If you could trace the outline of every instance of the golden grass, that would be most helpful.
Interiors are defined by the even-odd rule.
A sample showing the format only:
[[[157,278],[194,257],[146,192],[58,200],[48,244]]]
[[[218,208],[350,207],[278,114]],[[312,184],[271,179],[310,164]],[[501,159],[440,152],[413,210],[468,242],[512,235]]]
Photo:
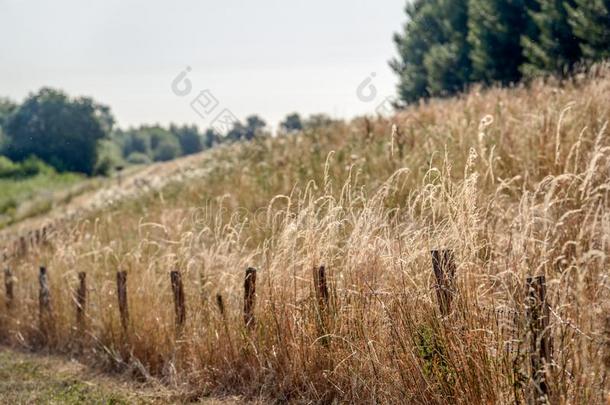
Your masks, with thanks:
[[[35,347],[43,344],[57,351],[82,351],[84,357],[112,368],[132,370],[136,375],[158,378],[189,396],[228,392],[283,401],[311,402],[513,403],[531,399],[528,328],[525,318],[525,277],[545,274],[551,311],[549,332],[553,339],[553,359],[547,370],[551,403],[604,403],[610,387],[606,377],[610,357],[608,255],[610,251],[610,144],[606,127],[610,116],[610,71],[602,68],[596,76],[558,86],[536,82],[527,88],[474,90],[458,99],[435,101],[406,111],[391,120],[368,118],[291,136],[220,148],[204,155],[202,176],[188,176],[142,198],[129,200],[56,230],[49,244],[10,264],[16,273],[16,308],[2,311],[2,333],[9,341]],[[429,250],[448,247],[455,252],[458,293],[448,317],[439,315]],[[42,263],[50,269],[53,334],[43,343],[38,326],[37,267]],[[169,270],[181,270],[186,289],[187,325],[180,335],[175,332]],[[243,327],[243,276],[247,266],[257,267],[256,325],[250,329]],[[88,272],[87,336],[77,336],[73,295],[79,271]],[[130,323],[126,334],[122,332],[117,310],[116,270],[128,271]],[[329,308],[320,308],[315,293],[313,268],[327,266],[331,296]],[[219,313],[216,295],[221,294],[226,313]]]

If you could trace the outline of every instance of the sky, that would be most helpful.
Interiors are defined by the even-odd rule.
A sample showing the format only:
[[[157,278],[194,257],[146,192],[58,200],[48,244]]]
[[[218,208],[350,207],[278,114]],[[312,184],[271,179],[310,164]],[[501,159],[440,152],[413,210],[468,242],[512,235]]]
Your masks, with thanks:
[[[186,1],[67,0],[45,1],[23,0],[0,0],[0,95],[21,102],[29,94],[44,86],[62,89],[72,96],[89,96],[111,108],[119,126],[123,128],[145,124],[186,123],[205,128],[215,123],[218,115],[227,111],[240,120],[253,113],[258,114],[273,127],[289,113],[297,111],[303,116],[315,113],[326,113],[336,118],[347,118],[376,111],[387,104],[386,100],[395,95],[397,79],[387,62],[397,54],[391,37],[405,23],[404,0],[262,0]]]

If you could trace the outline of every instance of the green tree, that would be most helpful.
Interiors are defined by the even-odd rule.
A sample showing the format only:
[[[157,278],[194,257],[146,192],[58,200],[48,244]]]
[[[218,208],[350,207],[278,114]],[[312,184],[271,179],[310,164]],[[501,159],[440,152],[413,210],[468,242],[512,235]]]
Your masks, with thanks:
[[[251,140],[256,137],[264,134],[264,129],[266,125],[265,121],[256,115],[252,115],[246,118],[246,123],[245,125],[238,121],[233,124],[233,126],[226,135],[226,139],[230,141]]]
[[[207,149],[211,148],[217,144],[221,142],[221,136],[214,129],[210,128],[208,128],[205,132],[203,136],[203,146]]]
[[[6,148],[7,144],[7,140],[6,136],[4,132],[4,127],[10,115],[16,110],[18,106],[10,100],[6,98],[0,98],[0,154],[4,153],[4,149]]]
[[[394,39],[400,57],[390,60],[390,66],[399,76],[398,94],[403,103],[408,103],[432,96],[443,96],[453,94],[464,89],[470,80],[472,67],[470,61],[470,45],[467,40],[468,30],[468,0],[416,0],[406,4],[407,21],[401,34],[395,34]]]
[[[109,108],[98,104],[88,97],[71,98],[61,91],[43,87],[38,93],[30,95],[9,118],[5,126],[8,138],[7,154],[12,160],[21,161],[30,156],[35,155],[60,171],[70,171],[81,172],[89,175],[93,174],[97,159],[97,150],[99,141],[107,137],[111,130],[114,121]]]
[[[186,155],[194,154],[202,151],[204,148],[202,137],[199,133],[197,127],[193,125],[193,126],[184,125],[179,127],[172,124],[170,127],[170,131],[177,137],[183,154]]]
[[[524,33],[522,37],[522,43],[526,60],[521,69],[526,76],[533,76],[541,74],[550,73],[565,77],[570,74],[582,55],[578,39],[574,34],[568,20],[568,7],[575,7],[575,0],[566,1],[560,0],[537,0],[537,4],[530,11],[530,15],[535,26],[535,33]]]
[[[565,6],[568,13],[568,20],[573,32],[580,41],[580,48],[582,53],[585,58],[591,61],[595,61],[610,58],[610,0],[574,0],[575,6],[568,3]]]
[[[303,128],[303,124],[301,118],[299,114],[295,112],[286,116],[286,117],[280,124],[280,128],[286,133],[291,133],[301,131]]]
[[[468,8],[468,40],[471,47],[470,56],[473,68],[473,80],[488,83],[499,82],[503,84],[515,83],[521,79],[520,67],[524,62],[523,49],[520,39],[522,34],[531,36],[535,33],[532,21],[527,12],[535,8],[535,0],[470,0]]]

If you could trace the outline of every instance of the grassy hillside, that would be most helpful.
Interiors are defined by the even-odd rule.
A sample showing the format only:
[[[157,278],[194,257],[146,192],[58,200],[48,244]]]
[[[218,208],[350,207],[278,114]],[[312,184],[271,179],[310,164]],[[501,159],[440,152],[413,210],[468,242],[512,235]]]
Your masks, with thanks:
[[[218,148],[203,155],[199,169],[188,171],[161,189],[123,201],[57,228],[47,244],[36,248],[26,256],[8,260],[16,275],[14,308],[1,308],[3,338],[19,344],[77,353],[111,369],[127,369],[137,375],[155,377],[194,396],[231,392],[284,400],[326,402],[330,400],[431,403],[515,403],[535,396],[530,379],[530,329],[526,321],[526,277],[545,274],[550,310],[548,334],[552,337],[552,360],[546,378],[551,402],[598,403],[606,399],[609,387],[606,365],[610,362],[608,263],[610,236],[610,143],[606,126],[610,116],[610,71],[602,70],[595,76],[559,86],[539,83],[512,89],[474,90],[459,99],[440,100],[404,111],[392,120],[372,118],[322,128],[297,135]],[[456,293],[449,315],[439,313],[430,254],[431,249],[452,249],[456,258]],[[49,267],[53,326],[47,333],[40,332],[38,311],[37,268],[41,263]],[[87,332],[81,335],[74,327],[74,291],[79,270],[88,272]],[[257,268],[255,325],[246,329],[242,318],[244,271],[248,265]],[[186,291],[186,328],[176,332],[169,270],[181,271]],[[126,332],[120,326],[115,283],[117,270],[127,270],[129,322]],[[326,265],[331,292],[328,305],[317,298],[313,269]],[[217,306],[217,297],[222,296],[224,313]]]

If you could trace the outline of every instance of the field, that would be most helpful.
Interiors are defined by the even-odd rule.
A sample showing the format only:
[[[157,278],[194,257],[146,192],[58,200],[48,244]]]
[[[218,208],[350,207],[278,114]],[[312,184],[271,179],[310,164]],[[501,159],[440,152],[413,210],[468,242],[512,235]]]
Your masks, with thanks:
[[[14,275],[14,302],[1,308],[1,337],[10,344],[74,355],[103,369],[160,382],[188,399],[231,394],[274,401],[314,402],[449,403],[517,403],[547,399],[552,403],[602,403],[608,399],[610,355],[608,256],[610,252],[610,145],[607,126],[610,115],[610,71],[602,68],[591,75],[560,84],[539,82],[509,89],[474,89],[460,98],[437,100],[405,110],[391,119],[365,118],[309,130],[304,133],[220,147],[196,157],[195,165],[156,188],[56,223],[44,242],[28,248],[26,255],[7,244],[7,263]],[[547,327],[537,329],[531,319],[536,307],[525,279],[545,275]],[[439,293],[430,251],[450,249],[455,262],[455,277]],[[169,271],[179,271],[185,289],[185,325],[177,322]],[[87,298],[82,323],[75,323],[75,294],[79,272],[86,272]],[[128,316],[120,317],[116,271],[126,271]],[[247,267],[256,268],[256,292],[244,303],[244,275]],[[50,295],[39,295],[38,267],[48,268]],[[252,308],[252,322],[244,322],[244,307]],[[319,266],[325,266],[327,283],[320,282]],[[547,362],[537,357],[542,347],[548,349]],[[452,296],[451,304],[440,302],[436,298]]]

